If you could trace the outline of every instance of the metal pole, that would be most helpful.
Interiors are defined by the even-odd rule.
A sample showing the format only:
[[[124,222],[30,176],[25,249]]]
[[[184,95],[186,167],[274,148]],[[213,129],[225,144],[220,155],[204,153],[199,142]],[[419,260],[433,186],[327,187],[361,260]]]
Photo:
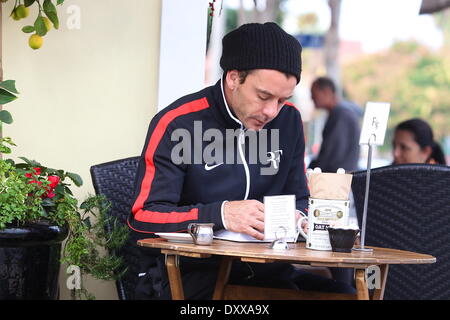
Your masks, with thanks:
[[[355,251],[357,251],[369,253],[373,252],[373,249],[367,248],[365,248],[365,236],[367,217],[368,200],[369,194],[370,177],[371,169],[372,151],[371,138],[375,136],[373,135],[369,138],[368,145],[369,148],[368,153],[367,168],[366,179],[365,194],[363,212],[363,217],[361,235],[361,244],[360,248],[354,248]]]

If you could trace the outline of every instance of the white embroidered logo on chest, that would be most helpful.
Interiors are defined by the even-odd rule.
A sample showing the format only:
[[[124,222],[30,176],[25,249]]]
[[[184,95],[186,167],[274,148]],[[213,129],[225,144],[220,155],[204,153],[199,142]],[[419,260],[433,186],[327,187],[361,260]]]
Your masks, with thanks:
[[[283,152],[283,150],[275,150],[277,151],[272,151],[267,153],[269,157],[268,162],[271,162],[273,166],[274,169],[278,169],[281,159],[280,159]]]
[[[204,164],[206,165],[204,167],[206,171],[209,171],[223,164],[223,162],[221,162],[221,163],[213,165]]]

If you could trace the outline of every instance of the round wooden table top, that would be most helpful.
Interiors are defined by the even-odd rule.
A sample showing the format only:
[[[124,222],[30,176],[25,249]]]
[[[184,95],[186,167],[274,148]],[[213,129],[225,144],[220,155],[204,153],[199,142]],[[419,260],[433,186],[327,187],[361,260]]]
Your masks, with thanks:
[[[293,243],[289,244],[289,249],[283,250],[278,250],[269,248],[269,243],[237,242],[222,240],[214,240],[212,245],[207,246],[190,243],[183,243],[173,242],[158,238],[151,239],[138,240],[138,245],[145,247],[156,248],[160,248],[162,253],[194,257],[207,257],[213,255],[233,257],[239,258],[244,261],[257,262],[268,262],[281,261],[314,265],[339,266],[352,267],[385,264],[427,264],[436,262],[436,258],[431,255],[400,250],[374,247],[366,247],[374,250],[370,253],[355,251],[349,253],[341,253],[329,251],[323,251],[308,249],[305,248],[305,243]]]

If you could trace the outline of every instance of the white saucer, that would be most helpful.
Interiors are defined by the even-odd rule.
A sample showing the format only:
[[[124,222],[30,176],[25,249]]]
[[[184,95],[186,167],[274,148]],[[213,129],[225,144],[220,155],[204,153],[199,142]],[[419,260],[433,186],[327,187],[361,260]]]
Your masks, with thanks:
[[[166,239],[171,242],[186,243],[193,243],[193,240],[190,234],[188,233],[154,233],[158,236],[162,238]]]

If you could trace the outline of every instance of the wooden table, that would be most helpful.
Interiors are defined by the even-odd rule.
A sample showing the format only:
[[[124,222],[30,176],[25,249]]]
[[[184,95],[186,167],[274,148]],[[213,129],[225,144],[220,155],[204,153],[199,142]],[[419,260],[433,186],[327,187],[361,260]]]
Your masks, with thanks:
[[[430,255],[391,249],[373,247],[373,253],[354,252],[350,253],[340,253],[329,251],[318,251],[305,248],[305,243],[290,244],[290,250],[275,250],[268,247],[269,243],[242,243],[219,240],[214,240],[212,246],[203,246],[192,244],[170,242],[164,239],[140,239],[137,245],[153,248],[160,248],[162,254],[166,254],[166,265],[173,299],[180,300],[184,299],[184,295],[178,262],[179,256],[184,256],[198,258],[207,258],[214,255],[223,256],[214,293],[213,299],[331,299],[354,299],[365,300],[369,299],[368,285],[366,277],[366,270],[371,266],[379,266],[381,272],[380,277],[381,286],[375,290],[372,299],[382,299],[387,279],[389,264],[421,264],[436,263],[436,258]],[[269,263],[277,261],[323,267],[339,267],[355,269],[357,295],[335,294],[297,290],[261,288],[227,285],[233,259],[239,259],[244,262]]]

